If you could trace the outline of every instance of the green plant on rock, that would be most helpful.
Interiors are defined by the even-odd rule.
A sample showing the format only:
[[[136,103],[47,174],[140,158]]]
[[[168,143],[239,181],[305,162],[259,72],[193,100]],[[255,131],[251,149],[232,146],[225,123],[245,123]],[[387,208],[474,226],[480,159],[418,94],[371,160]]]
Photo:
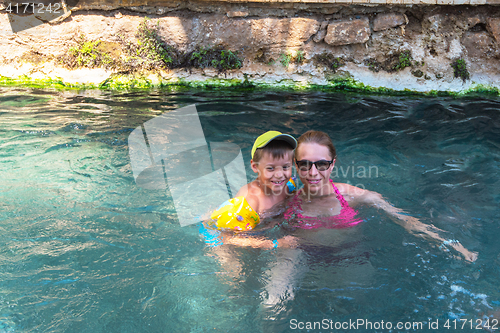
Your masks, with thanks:
[[[292,61],[293,57],[292,54],[288,53],[281,53],[279,57],[279,61],[284,67],[288,67]]]
[[[238,58],[237,52],[226,50],[221,47],[200,47],[191,53],[187,58],[187,60],[182,64],[187,67],[204,68],[212,67],[217,69],[220,71],[224,71],[234,69],[238,69],[242,67],[242,59]]]
[[[393,65],[391,69],[395,71],[401,70],[407,67],[413,66],[412,65],[412,63],[413,59],[410,51],[402,51],[398,56],[398,61]]]
[[[302,64],[305,60],[305,55],[304,51],[300,50],[298,50],[294,58],[294,62],[298,64]]]
[[[457,59],[450,64],[454,71],[454,77],[457,78],[461,78],[463,82],[464,82],[469,79],[470,79],[470,75],[467,69],[467,66],[465,60],[461,59]]]
[[[209,63],[211,63],[207,56],[207,52],[211,49],[202,47],[201,48],[193,52],[189,60],[193,65],[195,67],[202,68],[206,67],[210,67]]]
[[[115,62],[111,56],[99,48],[103,42],[100,40],[91,41],[86,39],[84,35],[81,35],[76,46],[68,48],[68,53],[59,58],[59,61],[70,68],[85,67],[91,68],[98,67],[112,67]]]
[[[313,61],[318,65],[320,64],[330,69],[335,73],[338,69],[339,68],[345,65],[345,61],[343,58],[334,56],[333,54],[326,52],[322,53],[313,57]]]
[[[380,70],[383,66],[381,63],[374,59],[365,59],[364,62],[365,66],[366,65],[370,71],[375,72],[379,72]]]
[[[149,19],[146,18],[139,26],[138,31],[136,36],[137,40],[138,47],[136,50],[137,55],[141,56],[154,63],[162,62],[167,65],[172,63],[173,60],[168,51],[169,51],[170,47],[164,44],[159,37],[157,31],[157,27],[153,28],[148,27],[148,23]]]
[[[156,26],[152,25],[150,19],[146,17],[139,25],[136,35],[136,44],[131,43],[127,43],[127,48],[129,55],[128,61],[132,63],[132,65],[138,65],[149,69],[159,67],[173,68],[177,66],[178,53],[176,49],[162,41],[162,40],[158,33],[159,25],[159,20]]]
[[[70,47],[68,52],[75,57],[76,62],[78,66],[93,67],[95,66],[98,53],[95,49],[100,42],[99,40],[95,41],[85,41],[83,35],[80,41],[76,47]]]
[[[238,58],[237,54],[236,53],[229,50],[221,50],[221,58],[219,62],[219,65],[221,69],[238,69],[242,67],[242,60]]]
[[[278,58],[278,60],[284,67],[288,67],[291,63],[302,64],[305,60],[305,55],[304,51],[300,50],[299,50],[294,54],[289,52],[280,54]]]

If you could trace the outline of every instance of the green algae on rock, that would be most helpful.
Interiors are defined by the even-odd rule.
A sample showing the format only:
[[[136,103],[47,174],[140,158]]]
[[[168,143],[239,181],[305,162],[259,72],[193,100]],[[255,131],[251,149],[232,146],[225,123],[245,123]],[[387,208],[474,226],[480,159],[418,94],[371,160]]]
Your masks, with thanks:
[[[455,78],[461,78],[463,82],[464,82],[469,79],[470,79],[470,75],[467,69],[467,65],[464,59],[458,59],[454,61],[449,65],[453,68]]]
[[[99,84],[78,84],[65,82],[60,78],[33,79],[25,75],[15,78],[0,76],[0,86],[18,86],[34,88],[52,88],[58,90],[86,90],[90,89],[111,90],[136,90],[165,89],[173,90],[194,89],[228,89],[245,90],[302,91],[322,91],[356,93],[364,93],[377,95],[410,96],[462,97],[488,95],[499,96],[500,90],[496,87],[479,84],[475,85],[468,89],[458,92],[432,90],[427,92],[421,92],[408,89],[398,90],[382,87],[372,87],[345,75],[338,75],[330,79],[327,85],[319,85],[290,80],[282,80],[277,83],[267,83],[251,81],[246,76],[244,80],[236,79],[212,78],[204,80],[187,80],[183,78],[172,78],[166,79],[154,74],[140,76],[136,74],[119,74],[113,75]]]

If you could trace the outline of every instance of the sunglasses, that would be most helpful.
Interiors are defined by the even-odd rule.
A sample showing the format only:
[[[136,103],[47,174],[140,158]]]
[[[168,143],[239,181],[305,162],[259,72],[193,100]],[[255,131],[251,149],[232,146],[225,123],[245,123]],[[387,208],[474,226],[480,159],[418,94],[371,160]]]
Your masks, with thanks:
[[[330,167],[334,160],[329,161],[325,160],[321,160],[313,162],[308,160],[299,160],[301,161],[296,161],[297,168],[301,171],[309,171],[312,167],[312,165],[316,165],[315,166],[318,171],[325,171]]]

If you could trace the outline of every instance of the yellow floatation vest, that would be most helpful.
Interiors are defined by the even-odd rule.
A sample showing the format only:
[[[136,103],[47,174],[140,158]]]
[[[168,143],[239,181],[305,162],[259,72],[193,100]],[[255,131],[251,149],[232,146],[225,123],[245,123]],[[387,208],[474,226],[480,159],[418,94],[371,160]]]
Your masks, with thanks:
[[[243,195],[227,200],[216,210],[211,215],[211,219],[215,221],[216,227],[220,229],[229,229],[242,231],[251,230],[260,222],[260,217],[249,204]],[[287,184],[289,192],[290,193],[294,191],[296,187],[294,179],[290,179]]]

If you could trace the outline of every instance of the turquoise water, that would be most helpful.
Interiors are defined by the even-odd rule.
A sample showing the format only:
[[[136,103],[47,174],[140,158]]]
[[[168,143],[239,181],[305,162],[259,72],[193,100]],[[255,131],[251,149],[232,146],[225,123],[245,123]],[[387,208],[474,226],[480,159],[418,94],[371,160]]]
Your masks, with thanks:
[[[351,331],[368,332],[439,331],[479,331],[461,327],[464,319],[475,323],[484,315],[500,311],[498,280],[500,260],[498,209],[500,198],[500,99],[405,98],[318,93],[209,92],[193,91],[106,92],[96,91],[69,92],[8,88],[0,89],[0,332],[295,332],[308,322],[344,323],[361,319],[375,323],[422,322],[424,330],[361,326],[354,329],[317,328],[309,332]],[[305,236],[300,250],[267,250],[233,247],[210,247],[199,234],[199,224],[180,227],[169,191],[142,189],[135,184],[128,153],[128,137],[134,129],[162,113],[195,103],[207,141],[236,143],[241,148],[249,177],[252,173],[248,166],[253,139],[270,128],[298,136],[310,128],[328,132],[338,148],[337,179],[381,193],[388,201],[426,222],[449,232],[445,237],[460,240],[465,247],[480,254],[472,265],[454,257],[458,253],[445,251],[436,243],[411,234],[374,208],[362,207],[359,212],[366,222],[352,230],[314,231]],[[268,229],[255,234],[264,239],[283,234],[284,230]],[[438,330],[428,327],[438,320]]]

